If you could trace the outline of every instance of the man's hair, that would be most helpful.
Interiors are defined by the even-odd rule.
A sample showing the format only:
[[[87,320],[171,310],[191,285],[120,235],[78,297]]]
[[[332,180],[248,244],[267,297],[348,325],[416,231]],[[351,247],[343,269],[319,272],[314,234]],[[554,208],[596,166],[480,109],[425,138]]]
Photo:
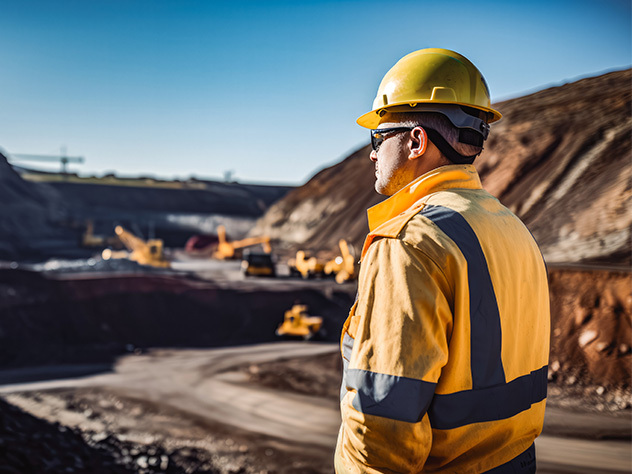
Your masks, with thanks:
[[[452,147],[455,151],[464,156],[478,155],[484,148],[459,142],[459,130],[453,126],[449,119],[445,116],[439,113],[419,112],[409,112],[407,113],[397,113],[397,117],[401,122],[403,126],[419,126],[432,128],[438,132]],[[450,162],[452,161],[442,153],[443,157]]]

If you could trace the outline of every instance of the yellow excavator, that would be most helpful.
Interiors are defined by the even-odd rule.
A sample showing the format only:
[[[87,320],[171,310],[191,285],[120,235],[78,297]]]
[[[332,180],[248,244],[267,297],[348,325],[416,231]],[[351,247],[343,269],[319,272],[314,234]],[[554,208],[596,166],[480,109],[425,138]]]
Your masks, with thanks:
[[[92,248],[97,247],[109,247],[119,249],[124,248],[119,238],[115,236],[108,237],[94,234],[94,223],[91,219],[86,222],[86,227],[85,231],[82,235],[81,243],[83,247]]]
[[[294,304],[290,310],[285,311],[284,319],[283,323],[279,325],[276,331],[276,336],[297,336],[307,340],[312,338],[321,330],[323,319],[318,316],[308,316],[308,306],[300,304]]]
[[[324,267],[324,273],[327,275],[335,274],[335,281],[340,284],[341,284],[356,277],[355,260],[349,249],[347,242],[342,238],[339,243],[341,254],[334,259],[327,262]]]
[[[288,268],[289,266],[291,276],[302,276],[302,278],[306,279],[323,274],[325,265],[314,256],[309,257],[304,250],[298,250],[295,258],[288,259]]]
[[[219,241],[217,247],[211,257],[222,260],[235,258],[238,250],[255,245],[261,244],[265,253],[271,253],[270,238],[266,236],[260,237],[252,237],[237,241],[228,241],[226,237],[226,228],[222,225],[218,225],[217,232]]]
[[[127,258],[136,262],[142,265],[148,265],[156,267],[170,267],[170,263],[166,259],[164,255],[163,241],[159,239],[151,239],[145,242],[120,226],[116,226],[115,232],[120,240],[128,250],[128,252],[123,251],[117,252],[110,249],[105,249],[102,253],[102,258],[105,260],[116,258]]]

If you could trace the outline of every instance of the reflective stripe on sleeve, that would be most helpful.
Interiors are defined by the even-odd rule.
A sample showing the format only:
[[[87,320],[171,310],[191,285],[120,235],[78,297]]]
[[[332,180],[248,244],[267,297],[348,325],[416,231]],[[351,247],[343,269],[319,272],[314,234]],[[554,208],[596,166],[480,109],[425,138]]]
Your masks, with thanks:
[[[354,339],[347,333],[344,333],[343,337],[342,346],[342,350],[343,356],[348,362],[351,358],[351,354],[353,347],[354,343]]]
[[[501,356],[501,332],[500,317],[496,298],[486,259],[476,234],[463,216],[451,209],[441,206],[428,205],[419,213],[424,217],[428,218],[458,246],[467,263],[469,294],[471,347],[471,372],[473,389],[480,389],[505,383],[505,377]]]
[[[347,374],[349,362],[351,355],[354,343],[355,342],[353,338],[349,336],[349,334],[345,332],[343,336],[342,346],[343,362],[343,366],[342,379],[340,393],[340,400],[342,401],[347,392]]]
[[[346,374],[346,384],[349,389],[353,389],[357,391],[352,403],[353,407],[364,414],[378,416],[411,423],[420,422],[427,410],[433,396],[436,384],[415,379],[372,372],[359,369],[347,369]]]
[[[469,390],[448,394],[435,394],[428,412],[431,425],[435,429],[447,430],[470,424],[505,419],[529,409],[532,405],[541,401],[546,398],[548,365],[541,368],[507,383],[498,386],[476,390]]]

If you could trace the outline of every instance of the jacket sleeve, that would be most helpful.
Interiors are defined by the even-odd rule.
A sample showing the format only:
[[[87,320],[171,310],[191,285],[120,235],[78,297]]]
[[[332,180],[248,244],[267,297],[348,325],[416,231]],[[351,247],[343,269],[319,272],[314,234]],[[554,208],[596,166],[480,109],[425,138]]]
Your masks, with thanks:
[[[335,460],[337,473],[404,473],[420,471],[427,459],[432,441],[432,433],[427,413],[442,368],[447,362],[449,336],[452,328],[451,289],[441,269],[424,253],[400,240],[388,238],[373,242],[363,261],[359,282],[357,304],[349,319],[348,334],[342,334],[350,351],[341,393],[341,407],[342,421]]]

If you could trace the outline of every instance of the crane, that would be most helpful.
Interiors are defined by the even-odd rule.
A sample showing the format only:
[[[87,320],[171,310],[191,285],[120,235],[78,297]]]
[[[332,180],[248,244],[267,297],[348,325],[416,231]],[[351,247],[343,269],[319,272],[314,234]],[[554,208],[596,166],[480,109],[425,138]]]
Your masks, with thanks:
[[[67,167],[68,163],[83,163],[85,158],[77,156],[73,157],[66,155],[65,147],[62,147],[60,155],[48,155],[26,154],[10,154],[11,161],[37,161],[56,162],[60,162],[62,174],[67,174]]]

